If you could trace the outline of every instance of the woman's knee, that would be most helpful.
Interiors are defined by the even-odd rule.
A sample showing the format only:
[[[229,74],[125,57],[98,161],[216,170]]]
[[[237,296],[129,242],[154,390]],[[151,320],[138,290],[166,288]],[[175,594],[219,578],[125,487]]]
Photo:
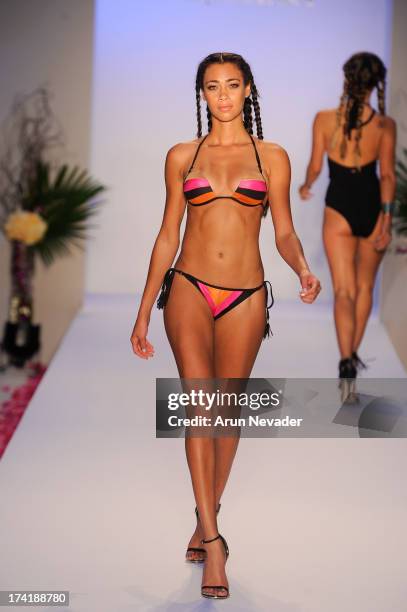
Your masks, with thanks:
[[[364,281],[365,282],[359,282],[357,285],[357,295],[358,297],[362,295],[364,295],[368,297],[372,297],[374,287],[373,283]]]
[[[342,286],[338,286],[334,288],[334,295],[335,301],[345,301],[353,303],[355,302],[356,294],[356,288],[354,287]]]

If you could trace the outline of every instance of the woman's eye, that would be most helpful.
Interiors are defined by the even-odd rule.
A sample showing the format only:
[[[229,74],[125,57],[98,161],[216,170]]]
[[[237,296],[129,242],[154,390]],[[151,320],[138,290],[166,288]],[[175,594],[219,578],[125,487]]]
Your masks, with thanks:
[[[235,83],[230,85],[232,86],[231,87],[235,88],[239,87],[239,84]]]

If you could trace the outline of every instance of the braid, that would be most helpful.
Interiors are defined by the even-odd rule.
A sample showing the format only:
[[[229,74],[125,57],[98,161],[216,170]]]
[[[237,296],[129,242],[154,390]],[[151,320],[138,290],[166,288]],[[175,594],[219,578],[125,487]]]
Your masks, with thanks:
[[[196,96],[197,116],[197,121],[198,127],[197,132],[197,136],[199,139],[202,135],[202,121],[201,117],[200,90],[199,84],[197,79],[196,84]]]
[[[344,116],[345,114],[345,119],[343,127],[343,131],[342,140],[340,146],[340,157],[343,158],[346,156],[347,148],[347,140],[348,128],[350,121],[350,115],[354,100],[347,95]]]
[[[335,130],[332,136],[330,144],[330,150],[334,149],[336,146],[338,139],[338,134],[340,127],[342,114],[345,106],[346,95],[344,91],[341,97],[339,105],[336,111],[336,125]]]
[[[356,134],[355,139],[354,156],[355,164],[360,171],[360,162],[361,156],[360,143],[362,132],[362,121],[361,119],[363,111],[363,101],[367,90],[361,90],[361,92],[357,95],[356,100],[356,111],[357,113],[355,122]],[[350,136],[350,130],[349,132],[349,138]]]
[[[212,116],[208,106],[207,104],[207,112],[208,130],[208,134],[211,130],[212,126]]]
[[[362,132],[361,120],[361,116],[363,112],[363,106],[359,104],[358,111],[358,116],[356,122],[356,127],[355,144],[353,154],[354,152],[354,164],[360,171],[360,164],[361,154],[360,143]]]
[[[378,105],[380,114],[383,115],[385,114],[385,80],[383,79],[377,83],[377,89]]]
[[[251,97],[246,97],[245,100],[243,109],[244,119],[244,125],[249,134],[253,134],[253,128],[252,107],[252,102],[250,98]]]
[[[256,124],[257,137],[263,141],[262,121],[261,123],[260,106],[258,100],[258,93],[256,85],[255,86],[254,81],[252,78],[251,89],[252,97],[255,116]]]

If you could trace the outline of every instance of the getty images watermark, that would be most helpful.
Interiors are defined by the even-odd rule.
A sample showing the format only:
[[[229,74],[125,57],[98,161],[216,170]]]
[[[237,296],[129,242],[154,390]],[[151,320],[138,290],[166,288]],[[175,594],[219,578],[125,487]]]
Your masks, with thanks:
[[[198,379],[160,378],[156,381],[156,437],[213,436],[266,437],[304,437],[308,438],[331,437],[379,437],[402,438],[407,437],[407,379],[386,379],[358,378],[354,392],[344,401],[336,379],[271,379],[261,378],[239,379]]]
[[[280,407],[282,391],[276,392],[253,392],[249,393],[243,392],[228,392],[217,390],[213,392],[209,392],[202,389],[191,389],[190,391],[177,393],[173,392],[168,394],[168,410],[177,411],[181,408],[194,408],[203,410],[203,414],[196,414],[189,417],[174,415],[168,417],[169,426],[202,427],[223,427],[248,426],[265,427],[300,426],[303,418],[291,418],[287,415],[283,417],[262,417],[258,415],[245,417],[227,416],[229,410],[225,413],[219,414],[219,409],[223,408],[234,409],[243,407],[255,411],[265,407]],[[211,416],[204,414],[211,412]]]

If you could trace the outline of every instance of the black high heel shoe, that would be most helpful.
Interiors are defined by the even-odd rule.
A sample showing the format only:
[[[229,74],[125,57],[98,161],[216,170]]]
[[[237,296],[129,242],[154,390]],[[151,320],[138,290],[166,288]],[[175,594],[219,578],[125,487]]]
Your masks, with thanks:
[[[340,359],[339,366],[339,382],[338,386],[341,391],[341,402],[352,402],[356,401],[357,395],[356,397],[355,390],[356,387],[355,382],[357,374],[357,370],[354,361],[352,357]]]
[[[230,595],[229,588],[223,585],[201,585],[201,595],[206,598],[227,599]],[[226,557],[225,562],[226,562],[229,556],[229,551],[227,543],[224,537],[220,534],[216,535],[218,536],[208,540],[201,540],[201,544],[207,544],[215,541],[221,539],[222,543],[224,547]],[[222,591],[226,591],[226,595],[213,594],[203,592],[204,589],[216,589],[217,591],[221,590]]]
[[[196,547],[188,547],[186,552],[186,556],[185,560],[188,562],[193,563],[202,563],[205,561],[206,555],[206,551],[204,548]],[[197,558],[188,558],[188,552],[198,553],[201,555]],[[199,519],[199,515],[197,507],[195,507],[195,512],[197,520],[198,521]],[[217,507],[216,514],[219,512],[221,505],[219,502]]]

